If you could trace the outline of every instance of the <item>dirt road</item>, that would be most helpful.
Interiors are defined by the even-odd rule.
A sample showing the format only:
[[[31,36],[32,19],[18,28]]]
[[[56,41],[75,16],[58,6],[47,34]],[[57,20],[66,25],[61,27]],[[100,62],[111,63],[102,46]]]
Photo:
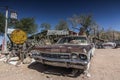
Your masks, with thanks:
[[[18,67],[0,62],[0,80],[120,80],[120,49],[97,49],[95,52],[95,54],[91,61],[91,65],[89,73],[91,74],[91,78],[90,76],[89,78],[82,74],[81,74],[78,76],[74,78],[70,77],[67,76],[68,72],[69,74],[70,69],[62,68],[47,66],[43,66],[42,64],[34,63],[30,65],[28,65],[22,64],[22,65]]]

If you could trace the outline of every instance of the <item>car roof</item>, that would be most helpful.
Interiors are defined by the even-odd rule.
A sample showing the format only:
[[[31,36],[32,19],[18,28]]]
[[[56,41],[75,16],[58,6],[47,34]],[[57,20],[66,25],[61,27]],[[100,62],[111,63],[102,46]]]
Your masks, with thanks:
[[[88,37],[84,35],[77,35],[79,36],[75,35],[71,35],[69,36],[64,36],[67,37]]]

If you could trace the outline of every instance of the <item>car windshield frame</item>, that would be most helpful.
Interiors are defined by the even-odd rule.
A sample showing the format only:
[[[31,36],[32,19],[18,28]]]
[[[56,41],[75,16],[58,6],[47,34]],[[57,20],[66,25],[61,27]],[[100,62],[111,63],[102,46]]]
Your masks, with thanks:
[[[81,43],[88,43],[88,39],[86,37],[80,36],[72,36],[74,37],[70,36],[72,37],[65,37],[58,40],[57,44],[76,44],[71,42],[73,41],[79,41]]]

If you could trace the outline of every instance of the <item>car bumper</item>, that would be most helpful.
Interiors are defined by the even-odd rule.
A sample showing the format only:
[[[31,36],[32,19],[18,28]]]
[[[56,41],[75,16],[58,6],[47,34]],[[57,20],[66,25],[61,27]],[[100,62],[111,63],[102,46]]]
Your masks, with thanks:
[[[72,60],[66,59],[68,60],[62,59],[56,59],[46,58],[39,56],[32,56],[32,58],[33,58],[38,62],[39,62],[43,64],[47,64],[48,65],[61,67],[72,68],[81,69],[85,70],[87,67],[88,61],[84,61]]]

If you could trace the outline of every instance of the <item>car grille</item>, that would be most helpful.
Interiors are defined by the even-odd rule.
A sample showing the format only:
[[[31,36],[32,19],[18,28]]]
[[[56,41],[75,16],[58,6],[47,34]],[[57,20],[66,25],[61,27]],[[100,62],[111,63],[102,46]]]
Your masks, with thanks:
[[[67,54],[51,54],[45,53],[41,53],[41,56],[44,57],[50,58],[61,59],[69,59],[71,57]]]

